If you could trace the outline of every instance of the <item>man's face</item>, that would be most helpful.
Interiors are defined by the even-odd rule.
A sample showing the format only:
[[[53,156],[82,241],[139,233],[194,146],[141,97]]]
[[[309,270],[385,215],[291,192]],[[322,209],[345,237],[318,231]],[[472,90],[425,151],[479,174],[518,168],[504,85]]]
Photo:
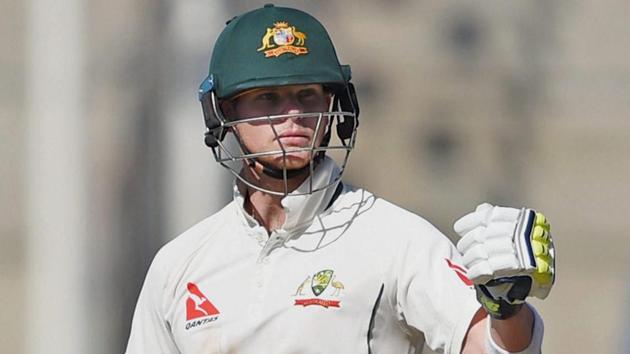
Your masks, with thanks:
[[[305,117],[297,117],[303,113],[312,113],[327,112],[331,101],[331,95],[324,90],[322,85],[316,84],[296,85],[253,89],[242,93],[222,104],[222,110],[229,120],[246,120],[235,125],[233,129],[249,153],[260,153],[286,150],[286,160],[281,153],[263,156],[256,158],[260,161],[278,169],[297,169],[306,166],[312,158],[311,151],[307,150],[313,145],[318,148],[321,143],[328,123],[328,118],[316,115]],[[280,119],[263,119],[252,121],[245,121],[250,118],[271,116],[275,115],[288,115]],[[301,151],[295,151],[299,149],[306,149]]]

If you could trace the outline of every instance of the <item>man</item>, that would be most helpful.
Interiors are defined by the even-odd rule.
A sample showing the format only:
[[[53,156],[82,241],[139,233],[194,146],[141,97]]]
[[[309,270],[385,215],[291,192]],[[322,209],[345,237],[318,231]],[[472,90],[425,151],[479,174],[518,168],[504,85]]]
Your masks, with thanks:
[[[542,319],[525,300],[528,296],[546,297],[554,281],[554,251],[545,217],[529,209],[502,208],[484,204],[455,223],[455,230],[463,237],[456,247],[428,222],[363,190],[344,185],[340,180],[356,136],[359,110],[348,66],[340,65],[331,41],[321,23],[302,11],[268,5],[230,20],[216,42],[207,79],[201,84],[200,93],[207,128],[206,141],[218,161],[235,175],[234,201],[160,249],[151,266],[136,307],[127,353],[420,353],[424,343],[438,353],[540,353],[543,331]],[[341,158],[338,165],[331,156]]]

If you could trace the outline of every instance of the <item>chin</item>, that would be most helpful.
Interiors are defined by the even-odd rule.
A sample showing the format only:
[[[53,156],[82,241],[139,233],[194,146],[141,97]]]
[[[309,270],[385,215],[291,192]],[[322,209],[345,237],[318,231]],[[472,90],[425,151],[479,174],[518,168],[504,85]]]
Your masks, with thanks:
[[[273,167],[279,169],[285,168],[289,170],[298,169],[308,166],[308,165],[311,160],[311,154],[308,152],[300,152],[298,153],[287,153],[285,160],[282,156],[277,156],[272,159],[266,162]]]

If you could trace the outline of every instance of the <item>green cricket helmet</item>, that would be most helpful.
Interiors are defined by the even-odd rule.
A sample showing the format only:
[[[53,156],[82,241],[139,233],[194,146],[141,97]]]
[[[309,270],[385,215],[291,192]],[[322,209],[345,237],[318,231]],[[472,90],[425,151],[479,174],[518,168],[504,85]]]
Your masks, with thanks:
[[[276,115],[260,117],[248,117],[244,119],[224,116],[219,104],[222,100],[228,100],[246,91],[258,88],[292,85],[321,84],[334,96],[328,111],[301,114],[302,118],[320,119],[316,127],[320,128],[319,122],[325,121],[321,128],[326,130],[322,145],[309,147],[312,157],[310,165],[298,170],[280,169],[264,166],[263,172],[275,178],[287,179],[313,169],[328,150],[340,150],[346,152],[340,164],[343,172],[350,152],[354,146],[358,122],[359,108],[351,78],[350,66],[339,63],[332,41],[322,24],[309,14],[292,8],[276,7],[270,4],[233,18],[229,21],[215,43],[208,75],[199,88],[199,98],[202,104],[206,127],[205,142],[212,150],[217,161],[248,185],[260,189],[243,180],[239,173],[242,166],[229,164],[235,162],[259,162],[260,153],[248,151],[233,129],[239,124],[263,119],[271,124],[279,120],[287,119],[287,115]],[[263,152],[264,155],[277,154],[285,156],[288,150],[281,146],[277,151]],[[236,144],[226,143],[226,136],[234,136]],[[287,195],[288,191],[281,193],[264,190],[273,194]],[[331,132],[334,124],[337,135],[333,138]],[[232,151],[233,144],[237,146],[240,151]]]

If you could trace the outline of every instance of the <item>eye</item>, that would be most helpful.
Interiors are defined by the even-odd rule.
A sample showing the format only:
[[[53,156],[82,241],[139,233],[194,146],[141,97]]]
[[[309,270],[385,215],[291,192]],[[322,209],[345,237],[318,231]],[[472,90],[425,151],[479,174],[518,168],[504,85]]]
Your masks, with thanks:
[[[303,90],[298,93],[298,97],[301,102],[307,102],[320,101],[323,97],[323,95],[316,91],[311,89],[307,89],[309,90]]]
[[[305,90],[301,90],[298,94],[298,98],[299,102],[305,106],[306,108],[311,109],[318,108],[325,103],[325,93],[312,89],[307,89]]]
[[[311,89],[306,89],[308,90],[300,90],[298,94],[300,98],[305,98],[312,97],[316,94],[315,90]]]
[[[256,96],[255,100],[259,102],[272,103],[278,102],[279,99],[279,95],[275,92],[264,92]]]

